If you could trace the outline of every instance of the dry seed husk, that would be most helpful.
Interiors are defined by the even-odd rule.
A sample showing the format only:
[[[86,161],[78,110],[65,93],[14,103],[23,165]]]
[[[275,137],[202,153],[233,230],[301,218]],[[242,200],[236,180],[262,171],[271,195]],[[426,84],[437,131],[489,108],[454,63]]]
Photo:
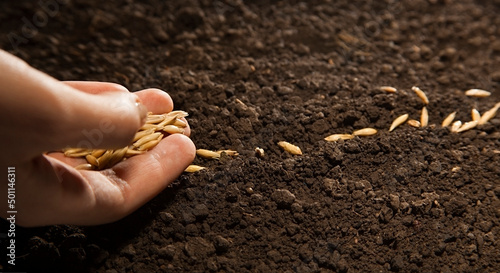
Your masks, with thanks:
[[[285,141],[281,141],[277,143],[279,144],[278,145],[286,151],[291,154],[296,155],[302,155],[302,153],[301,149],[297,146]]]
[[[353,135],[356,136],[368,136],[375,135],[377,132],[377,130],[373,128],[366,128],[358,130],[357,130],[353,132]]]
[[[255,150],[256,155],[261,158],[263,158],[265,156],[265,152],[264,149],[260,148],[261,147],[256,147]]]
[[[218,153],[220,156],[223,152],[224,153],[229,156],[237,156],[240,154],[236,151],[232,150],[219,150],[215,152]]]
[[[413,86],[412,89],[417,95],[424,103],[424,104],[428,104],[429,102],[429,101],[426,95],[419,87]]]
[[[451,131],[452,132],[457,132],[460,127],[462,126],[462,122],[459,120],[457,121],[456,121],[452,124]]]
[[[204,167],[196,165],[190,165],[183,171],[185,172],[192,173],[200,171],[204,169],[206,169],[206,167]]]
[[[467,122],[462,125],[457,131],[457,133],[463,132],[474,128],[477,126],[478,122],[479,121],[469,121],[471,122]]]
[[[500,107],[500,103],[497,103],[494,107],[487,111],[483,114],[478,122],[478,125],[482,125],[487,123],[488,121],[494,117],[495,117],[497,112]]]
[[[442,125],[442,127],[446,127],[450,125],[452,123],[455,118],[456,114],[456,112],[454,112],[450,114],[443,120]]]
[[[473,97],[487,97],[491,95],[491,92],[485,90],[479,89],[470,89],[466,91],[465,90],[465,95]]]
[[[423,107],[422,109],[420,123],[421,123],[421,127],[426,127],[428,124],[428,118],[429,120],[428,112],[426,107]]]
[[[476,109],[472,109],[471,112],[471,116],[473,121],[478,121],[478,123],[481,118],[481,116],[478,110]]]
[[[390,132],[394,130],[397,127],[403,123],[407,120],[409,116],[408,114],[404,114],[395,119],[392,124],[389,130]]]
[[[407,121],[407,124],[413,127],[417,128],[421,127],[421,123],[419,121],[412,119],[411,119]]]
[[[135,135],[132,144],[126,147],[114,150],[96,149],[74,148],[63,149],[65,156],[72,157],[82,157],[87,159],[87,163],[79,165],[75,168],[88,170],[89,169],[98,170],[108,168],[123,160],[132,156],[143,154],[148,150],[154,148],[162,139],[165,131],[169,133],[183,133],[188,124],[181,119],[188,115],[187,112],[181,111],[173,111],[167,114],[155,115],[149,113],[145,123]]]
[[[397,89],[393,87],[389,86],[383,86],[379,87],[379,90],[384,91],[390,93],[396,93],[397,91]]]
[[[203,158],[212,159],[216,159],[220,158],[220,153],[217,153],[217,152],[205,149],[197,149],[196,152],[197,156],[199,156]]]
[[[334,142],[340,140],[348,140],[354,138],[354,135],[348,134],[333,134],[331,135],[326,137],[323,139],[330,142]]]

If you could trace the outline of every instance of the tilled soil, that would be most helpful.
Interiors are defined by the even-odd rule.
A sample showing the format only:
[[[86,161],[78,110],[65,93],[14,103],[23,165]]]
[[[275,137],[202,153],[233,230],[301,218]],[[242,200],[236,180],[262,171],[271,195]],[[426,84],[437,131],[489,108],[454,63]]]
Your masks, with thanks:
[[[455,110],[460,121],[470,121],[473,107],[484,113],[500,99],[500,1],[447,0],[365,1],[208,1],[124,1],[66,0],[47,12],[38,1],[0,2],[0,46],[16,54],[34,66],[62,80],[96,80],[117,82],[133,90],[156,86],[165,90],[174,98],[176,109],[189,111],[193,140],[199,149],[235,149],[241,154],[233,158],[224,155],[220,160],[196,159],[195,163],[209,168],[197,173],[183,175],[169,188],[136,212],[117,223],[93,227],[59,226],[18,230],[17,266],[3,269],[33,272],[438,272],[498,272],[500,266],[500,117],[469,131],[458,134],[440,126],[442,119]],[[419,121],[423,102],[410,90],[415,84],[427,93],[430,126],[416,129],[405,124],[389,133],[388,128],[396,117],[406,113]],[[327,143],[323,138],[334,133],[348,133],[366,126],[378,129],[377,135]],[[282,139],[299,146],[303,152],[301,156],[290,155],[276,145]],[[490,98],[471,98],[463,94],[469,88],[480,88],[493,92]],[[381,85],[395,86],[399,92],[392,94],[378,90]],[[14,35],[26,38],[15,43],[17,51],[9,40]],[[264,149],[265,155],[259,158],[253,150],[257,147]],[[26,21],[35,27],[24,34]]]

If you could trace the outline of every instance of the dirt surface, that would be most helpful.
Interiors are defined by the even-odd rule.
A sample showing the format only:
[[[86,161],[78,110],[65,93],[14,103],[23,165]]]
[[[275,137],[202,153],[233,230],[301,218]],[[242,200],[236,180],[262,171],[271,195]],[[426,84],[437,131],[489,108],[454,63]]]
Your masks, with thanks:
[[[500,116],[473,130],[457,134],[439,125],[450,112],[457,111],[457,119],[469,122],[471,109],[476,107],[482,114],[500,100],[500,1],[447,0],[365,1],[208,1],[118,1],[68,0],[59,2],[58,11],[48,15],[37,1],[0,1],[0,46],[16,54],[34,66],[62,80],[96,80],[118,82],[133,90],[149,87],[163,88],[172,96],[178,108],[189,112],[193,140],[199,149],[235,149],[241,154],[234,158],[224,157],[219,160],[196,159],[195,163],[209,168],[195,174],[184,174],[170,187],[135,213],[117,223],[94,227],[57,226],[18,230],[18,266],[3,269],[33,272],[449,272],[498,272],[500,266]],[[416,84],[429,96],[430,126],[416,129],[405,124],[390,133],[387,129],[395,118],[405,113],[418,120],[424,103],[410,90]],[[332,133],[349,133],[364,126],[379,129],[378,135],[331,143],[322,140]],[[292,156],[278,147],[276,143],[283,140],[296,144],[303,150],[303,156]],[[463,94],[468,88],[480,88],[493,92],[490,98],[470,98]],[[378,90],[381,85],[395,86],[399,91],[393,95]],[[13,33],[22,38],[15,51],[9,39]],[[32,22],[36,31],[23,33],[25,22]],[[265,149],[265,157],[257,157],[254,150],[257,146]]]

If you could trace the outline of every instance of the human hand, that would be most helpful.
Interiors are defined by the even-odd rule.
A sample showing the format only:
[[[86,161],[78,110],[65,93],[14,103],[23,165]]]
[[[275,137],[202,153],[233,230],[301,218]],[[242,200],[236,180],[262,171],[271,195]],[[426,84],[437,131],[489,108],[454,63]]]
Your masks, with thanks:
[[[133,93],[128,92],[124,87],[116,84],[97,82],[60,82],[36,70],[17,58],[0,50],[0,112],[0,139],[4,145],[0,165],[6,173],[8,167],[16,167],[16,225],[33,226],[60,224],[92,225],[113,222],[131,213],[155,196],[179,176],[195,157],[195,146],[189,138],[189,126],[184,135],[178,134],[168,136],[147,153],[129,158],[108,169],[100,171],[76,170],[75,166],[84,163],[84,159],[68,158],[59,152],[45,153],[49,151],[59,151],[64,148],[86,146],[109,149],[123,147],[129,144],[137,130],[141,127],[146,114],[143,105],[151,112],[160,114],[172,111],[173,103],[169,95],[159,89],[148,89]],[[4,201],[7,196],[7,184],[0,186],[0,193]],[[7,215],[7,202],[2,201],[5,207],[0,213],[4,219]]]

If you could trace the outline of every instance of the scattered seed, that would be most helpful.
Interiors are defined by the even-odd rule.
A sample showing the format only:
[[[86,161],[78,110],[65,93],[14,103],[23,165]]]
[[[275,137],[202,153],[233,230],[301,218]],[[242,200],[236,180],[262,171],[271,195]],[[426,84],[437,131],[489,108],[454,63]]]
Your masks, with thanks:
[[[206,167],[204,167],[196,165],[190,165],[183,171],[185,172],[192,173],[200,171],[204,169],[206,169]]]
[[[421,123],[421,127],[426,127],[428,124],[428,118],[429,120],[428,112],[426,108],[427,107],[423,107],[422,109],[420,123]]]
[[[481,116],[478,110],[476,109],[472,109],[471,112],[472,120],[474,121],[478,121],[478,123],[481,118]]]
[[[196,152],[197,155],[203,158],[212,159],[216,159],[220,158],[220,153],[217,153],[217,152],[205,149],[197,149]]]
[[[256,155],[261,158],[263,158],[265,156],[265,152],[264,149],[257,147],[256,146],[255,151]]]
[[[494,117],[495,117],[497,112],[500,107],[500,103],[497,103],[494,107],[484,113],[481,117],[478,123],[478,125],[482,125],[487,123],[488,121]]]
[[[452,132],[457,132],[462,125],[462,123],[459,119],[458,121],[456,121],[452,124],[451,131]]]
[[[485,90],[479,89],[470,89],[466,91],[465,90],[465,95],[473,97],[487,97],[491,95],[491,92]]]
[[[390,93],[396,93],[397,91],[397,89],[393,87],[389,86],[383,86],[379,87],[379,90],[384,91]]]
[[[328,136],[323,139],[330,142],[334,142],[340,140],[348,140],[354,138],[354,135],[348,134],[335,134]]]
[[[421,127],[421,123],[419,121],[412,119],[411,119],[407,121],[407,124],[413,127],[417,128]]]
[[[407,120],[409,116],[408,114],[405,114],[400,116],[393,121],[391,126],[389,130],[389,132],[393,131],[394,129],[403,123]]]
[[[215,152],[218,153],[220,156],[223,152],[224,153],[229,156],[237,156],[240,154],[236,151],[232,150],[219,150]]]
[[[300,148],[299,147],[285,141],[281,141],[277,143],[279,144],[278,145],[286,151],[291,154],[296,155],[302,155],[302,152]]]
[[[462,125],[457,131],[457,133],[463,132],[474,128],[477,126],[478,122],[479,121],[469,121],[471,122],[467,122]]]
[[[357,130],[353,132],[353,135],[356,136],[368,136],[375,135],[377,132],[377,130],[373,128],[366,128],[358,130]]]
[[[426,95],[419,87],[413,86],[412,89],[417,95],[424,103],[424,104],[428,104],[429,102],[429,101]]]
[[[456,112],[454,112],[450,114],[443,120],[442,125],[442,127],[446,127],[450,125],[452,123],[455,118],[456,114]]]

